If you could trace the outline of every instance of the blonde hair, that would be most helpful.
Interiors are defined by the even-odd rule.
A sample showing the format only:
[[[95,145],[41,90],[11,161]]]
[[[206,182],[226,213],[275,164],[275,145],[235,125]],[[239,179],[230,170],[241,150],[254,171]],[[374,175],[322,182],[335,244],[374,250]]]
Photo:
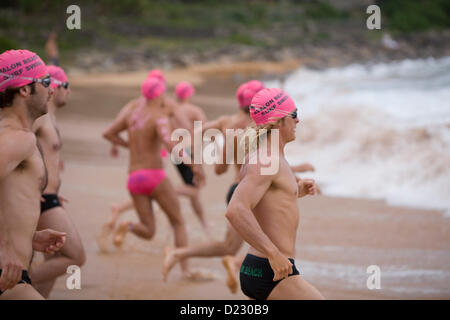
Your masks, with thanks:
[[[240,143],[240,147],[244,150],[244,154],[247,155],[257,150],[258,147],[263,138],[268,136],[273,128],[279,124],[283,119],[279,119],[272,123],[256,126],[258,125],[254,124],[246,128],[246,130],[241,138]]]

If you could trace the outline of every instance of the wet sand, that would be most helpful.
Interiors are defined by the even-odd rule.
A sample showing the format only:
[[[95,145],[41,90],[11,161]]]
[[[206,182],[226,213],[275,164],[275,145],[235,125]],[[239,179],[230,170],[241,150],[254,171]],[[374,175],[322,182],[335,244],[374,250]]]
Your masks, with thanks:
[[[111,204],[129,199],[126,188],[127,166],[127,151],[122,149],[118,160],[109,156],[109,144],[100,135],[126,101],[139,94],[139,84],[147,73],[125,75],[75,75],[71,77],[72,95],[69,104],[56,115],[63,140],[63,157],[66,165],[62,177],[61,195],[69,199],[65,208],[80,232],[87,254],[87,261],[81,272],[81,290],[67,290],[65,275],[59,278],[50,299],[247,299],[242,293],[232,294],[225,285],[226,273],[219,258],[197,258],[189,260],[191,267],[210,274],[212,281],[182,281],[179,266],[172,270],[167,283],[162,282],[161,270],[165,246],[173,244],[173,238],[166,218],[160,210],[156,210],[156,237],[150,241],[141,240],[129,233],[121,250],[116,250],[111,242],[109,253],[100,253],[96,241],[102,225],[109,218]],[[439,212],[389,206],[380,201],[315,196],[299,200],[300,218],[296,259],[300,273],[330,299],[450,299],[450,219]],[[195,71],[178,71],[167,74],[171,94],[178,79],[189,80],[197,84],[197,93],[193,101],[204,109],[208,119],[235,112],[236,105],[234,93],[239,83],[245,76],[210,68],[206,71],[200,68]],[[233,179],[232,170],[219,177],[215,175],[211,166],[206,166],[207,186],[202,192],[202,200],[215,237],[222,239],[226,231],[225,196]],[[187,224],[190,244],[208,241],[186,199],[181,199],[182,212]],[[365,284],[369,275],[366,271],[369,265],[378,265],[381,270],[381,289],[369,290]],[[182,182],[173,166],[167,162],[166,169],[173,184],[177,185]],[[128,211],[121,219],[138,220],[133,211]],[[244,254],[248,246],[244,245],[240,252]],[[268,73],[279,72],[271,69]],[[253,72],[251,68],[245,72]]]

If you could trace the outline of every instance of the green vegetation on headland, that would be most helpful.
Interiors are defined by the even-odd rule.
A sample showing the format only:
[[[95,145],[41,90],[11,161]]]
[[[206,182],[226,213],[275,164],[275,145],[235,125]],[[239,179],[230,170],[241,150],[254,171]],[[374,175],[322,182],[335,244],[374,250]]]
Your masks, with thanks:
[[[372,31],[371,35],[366,28],[366,12],[367,2],[339,0],[247,0],[95,0],[1,0],[0,5],[0,51],[17,47],[27,48],[43,54],[45,40],[52,29],[58,31],[61,56],[64,62],[69,63],[76,58],[78,52],[92,51],[109,53],[117,60],[133,59],[134,54],[153,59],[162,55],[199,54],[204,55],[209,50],[234,52],[240,48],[261,52],[272,52],[275,57],[278,51],[288,48],[326,43],[333,45],[354,39],[365,39],[369,41],[380,38],[380,31]],[[450,2],[446,0],[425,1],[415,0],[373,1],[381,8],[383,33],[387,31],[397,36],[435,29],[448,29],[450,25]],[[71,3],[81,7],[81,30],[68,30],[66,26],[67,14],[66,9]]]

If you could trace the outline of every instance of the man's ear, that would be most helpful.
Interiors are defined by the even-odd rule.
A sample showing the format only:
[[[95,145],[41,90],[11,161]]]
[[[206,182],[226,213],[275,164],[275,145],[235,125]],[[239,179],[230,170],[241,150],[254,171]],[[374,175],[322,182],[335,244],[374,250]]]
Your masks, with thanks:
[[[19,94],[23,97],[28,97],[31,93],[31,87],[27,85],[24,86],[19,89]]]

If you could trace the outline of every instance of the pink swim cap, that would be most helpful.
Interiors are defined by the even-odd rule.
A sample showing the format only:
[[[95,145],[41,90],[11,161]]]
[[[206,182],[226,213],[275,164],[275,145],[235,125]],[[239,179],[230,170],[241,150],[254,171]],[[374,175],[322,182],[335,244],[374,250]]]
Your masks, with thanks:
[[[5,91],[8,87],[13,88],[20,87],[31,83],[32,81],[30,78],[38,79],[47,74],[46,65],[36,53],[26,50],[9,50],[4,52],[0,56],[0,92]]]
[[[251,80],[251,81],[244,83],[237,89],[236,96],[239,102],[240,108],[244,108],[248,107],[251,103],[253,96],[258,92],[264,88],[265,88],[263,84],[259,81],[255,80]]]
[[[189,82],[185,81],[183,81],[178,84],[175,89],[175,92],[177,96],[180,100],[189,98],[190,97],[195,93],[195,89]]]
[[[250,114],[256,125],[263,125],[271,123],[288,115],[297,109],[291,97],[284,92],[283,90],[275,88],[265,88],[257,93],[252,99],[250,109]]]
[[[149,72],[147,76],[147,80],[149,78],[157,78],[165,82],[166,82],[165,76],[164,75],[162,71],[158,69],[154,69],[150,71]]]
[[[50,65],[51,66],[47,66],[47,71],[48,73],[52,79],[55,79],[63,83],[68,81],[68,78],[66,74],[62,68],[58,66]],[[53,82],[53,80],[50,86],[50,87],[54,89],[58,87],[62,83]]]
[[[247,88],[251,89],[251,90],[256,92],[256,93],[265,88],[264,84],[261,82],[257,80],[252,80],[248,82],[247,83]]]
[[[144,82],[141,87],[141,92],[144,97],[148,100],[150,100],[159,97],[166,89],[165,82],[157,78],[150,77],[152,78],[147,78]]]

